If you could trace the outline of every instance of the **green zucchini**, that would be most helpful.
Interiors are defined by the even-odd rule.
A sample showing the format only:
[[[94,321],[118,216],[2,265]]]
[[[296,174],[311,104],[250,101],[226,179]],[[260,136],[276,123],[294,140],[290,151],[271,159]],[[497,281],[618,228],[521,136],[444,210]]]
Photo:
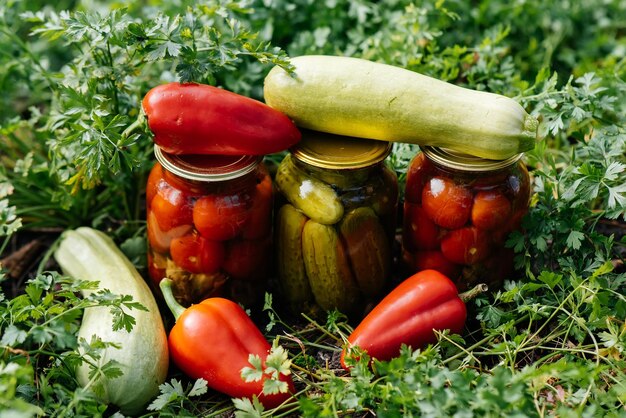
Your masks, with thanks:
[[[112,316],[108,307],[92,307],[85,310],[78,336],[90,341],[94,335],[104,341],[119,344],[120,348],[107,347],[101,360],[103,364],[114,359],[124,375],[112,379],[90,382],[89,367],[85,364],[78,367],[77,380],[81,386],[91,388],[97,385],[102,387],[102,393],[97,393],[103,402],[117,405],[124,414],[133,415],[141,412],[148,402],[158,394],[160,384],[164,382],[167,374],[169,361],[167,337],[159,310],[153,294],[142,277],[133,265],[106,234],[88,227],[82,227],[75,230],[69,230],[64,232],[54,256],[64,273],[76,279],[99,281],[98,289],[94,290],[107,289],[115,294],[132,296],[133,301],[141,303],[148,311],[133,310],[132,314],[136,322],[130,333],[123,329],[116,331],[112,331]]]
[[[465,88],[398,67],[350,57],[312,55],[291,58],[291,62],[295,68],[295,77],[279,67],[273,67],[264,80],[264,96],[266,104],[290,116],[299,127],[336,134],[381,140],[449,148],[483,158],[494,159],[505,159],[519,153],[533,149],[537,139],[538,120],[529,114],[515,100],[501,95]]]

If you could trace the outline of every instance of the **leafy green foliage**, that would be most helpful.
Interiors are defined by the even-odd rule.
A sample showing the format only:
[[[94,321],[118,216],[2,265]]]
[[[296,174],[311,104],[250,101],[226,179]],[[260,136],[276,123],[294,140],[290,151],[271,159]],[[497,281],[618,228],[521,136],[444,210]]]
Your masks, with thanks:
[[[81,282],[59,276],[56,272],[39,275],[28,283],[23,294],[12,299],[3,307],[2,328],[6,330],[0,342],[5,346],[12,347],[23,344],[27,346],[31,344],[50,345],[60,349],[76,347],[75,322],[85,308],[92,306],[109,307],[114,320],[112,327],[113,331],[123,329],[130,332],[135,324],[135,319],[126,311],[131,309],[146,310],[141,304],[132,301],[132,297],[128,295],[115,295],[106,289],[99,290],[91,293],[86,298],[80,298],[74,293],[97,287],[97,282]],[[60,290],[55,290],[54,286],[60,286]]]
[[[0,386],[4,386],[1,404],[14,414],[101,414],[107,406],[100,403],[94,395],[102,390],[101,383],[86,389],[79,387],[75,379],[75,368],[82,363],[89,364],[89,376],[110,379],[120,376],[122,372],[114,361],[102,361],[104,350],[115,344],[95,338],[89,342],[78,338],[77,334],[83,310],[92,307],[109,307],[114,318],[112,330],[123,329],[131,331],[136,320],[127,312],[134,309],[146,309],[126,295],[116,296],[107,291],[91,292],[97,288],[97,282],[79,281],[51,272],[38,275],[28,282],[23,294],[9,300],[0,292],[0,329],[2,336],[0,340]],[[84,291],[90,291],[90,296],[82,298],[77,294]],[[0,272],[0,283],[7,279],[5,273]]]
[[[207,391],[207,382],[203,379],[198,379],[192,384],[188,385],[187,389],[183,389],[182,383],[176,379],[171,379],[169,383],[166,382],[159,386],[160,393],[150,404],[147,409],[150,411],[159,411],[163,413],[167,412],[172,414],[179,413],[184,410],[183,407],[185,406],[189,407],[189,403],[192,402],[192,398],[204,395]]]
[[[524,376],[512,373],[509,369],[500,366],[495,368],[488,374],[482,374],[471,368],[451,370],[441,365],[441,359],[435,350],[412,351],[405,346],[398,357],[388,362],[375,362],[376,374],[368,369],[366,361],[370,361],[367,357],[360,359],[361,367],[353,367],[350,380],[333,377],[328,381],[328,392],[324,394],[321,402],[314,403],[307,400],[301,402],[306,416],[334,417],[337,410],[359,412],[370,411],[378,416],[388,417],[401,416],[490,416],[535,416],[536,412],[533,394],[526,384]]]
[[[287,65],[283,52],[266,44],[255,44],[254,37],[236,17],[246,10],[240,10],[236,2],[226,2],[213,7],[197,6],[183,15],[167,16],[159,13],[151,19],[142,22],[132,18],[122,9],[116,9],[103,16],[98,13],[68,12],[46,14],[41,12],[24,14],[27,20],[35,24],[32,34],[65,41],[66,46],[77,47],[81,52],[57,74],[56,92],[45,128],[56,134],[50,143],[53,153],[52,166],[64,167],[70,162],[69,171],[59,180],[77,188],[91,189],[101,181],[105,171],[115,175],[139,167],[141,154],[137,147],[141,135],[124,131],[140,111],[140,100],[150,86],[147,78],[164,71],[164,65],[148,68],[152,63],[174,65],[181,82],[193,81],[214,84],[216,80],[214,75],[215,69],[231,69],[243,54],[263,62]],[[89,44],[90,50],[83,50]]]
[[[17,15],[19,9],[0,15],[0,42],[14,45],[21,60],[7,59],[12,66],[29,75],[25,87],[33,90],[19,93],[39,97],[41,101],[22,112],[31,117],[7,119],[14,112],[0,107],[0,121],[6,126],[0,135],[0,149],[7,153],[21,173],[15,173],[14,187],[22,191],[17,198],[22,208],[40,208],[32,225],[49,227],[54,218],[66,219],[64,227],[73,227],[99,219],[116,228],[124,227],[123,222],[139,218],[141,214],[141,193],[146,173],[151,164],[151,143],[147,132],[137,131],[134,124],[141,112],[141,100],[147,91],[160,82],[177,80],[224,84],[224,74],[229,74],[242,62],[254,61],[264,65],[275,64],[290,68],[284,52],[257,37],[240,18],[250,13],[250,9],[233,0],[193,6],[170,16],[160,12],[139,17],[132,16],[127,9],[119,8],[103,14],[96,11],[54,11],[49,8],[37,11],[24,11],[19,15],[38,43],[31,43],[10,30],[9,16]],[[35,45],[45,41],[55,52],[59,47],[72,53],[58,69],[45,65],[45,57],[33,60]],[[42,191],[37,195],[30,193],[33,189]],[[30,153],[32,143],[37,144],[34,151]],[[245,94],[251,90],[242,86]],[[263,76],[257,73],[257,81]]]
[[[560,416],[621,416],[625,407],[626,288],[624,223],[626,214],[626,44],[623,0],[582,0],[574,2],[424,1],[396,0],[274,0],[178,2],[55,2],[8,0],[0,8],[0,156],[0,255],[19,231],[44,227],[60,229],[88,224],[111,232],[134,264],[143,268],[145,237],[142,201],[146,174],[152,163],[150,134],[134,124],[140,113],[140,99],[153,85],[170,80],[192,80],[214,84],[262,100],[262,78],[273,63],[289,68],[287,56],[318,53],[357,56],[397,65],[470,88],[512,96],[541,120],[541,138],[535,150],[524,157],[533,181],[533,196],[523,231],[512,233],[506,244],[516,251],[517,272],[503,286],[468,303],[470,321],[462,337],[441,333],[437,344],[417,351],[405,346],[397,359],[371,363],[363,352],[347,374],[338,364],[338,355],[352,326],[337,310],[324,317],[282,318],[269,293],[265,301],[265,334],[275,342],[266,364],[254,357],[243,375],[249,379],[291,373],[297,387],[297,402],[268,412],[256,398],[230,400],[208,389],[205,382],[173,374],[148,409],[151,415],[186,416],[233,414],[238,417],[297,416]],[[90,283],[74,284],[55,274],[34,276],[20,295],[0,296],[0,407],[18,415],[100,415],[111,412],[77,384],[72,370],[83,361],[95,362],[107,342],[76,340],[82,308],[101,304],[116,311],[116,327],[132,327],[132,301],[104,292],[82,299],[75,294]],[[413,145],[395,144],[388,162],[404,185],[406,168],[418,149]],[[114,363],[92,369],[94,375],[114,376],[120,371]],[[279,380],[266,378],[268,392],[285,389]],[[269,164],[279,162],[283,153],[266,157]]]
[[[265,409],[261,403],[255,395],[252,400],[244,398],[233,399],[233,403],[237,410],[235,413],[235,418],[261,418]]]
[[[22,225],[21,219],[16,216],[16,206],[10,206],[8,196],[13,193],[13,187],[9,182],[4,180],[1,171],[0,173],[0,237],[5,237],[5,238],[0,245],[0,254],[2,253],[8,242],[8,238],[16,232]]]
[[[291,362],[288,358],[288,354],[283,347],[278,344],[278,339],[275,339],[271,349],[264,363],[259,356],[251,353],[248,360],[252,367],[244,367],[241,371],[242,378],[247,382],[263,381],[263,393],[268,395],[288,392],[289,388],[287,383],[279,379],[281,375],[287,376],[291,374],[290,366]]]
[[[523,224],[527,232],[523,234],[519,232],[512,234],[508,242],[518,253],[518,266],[525,266],[527,272],[547,267],[585,272],[589,274],[615,256],[613,238],[598,232],[597,225],[604,220],[624,218],[626,207],[624,172],[626,168],[626,134],[609,129],[598,129],[588,140],[581,143],[568,154],[554,154],[542,147],[531,157],[537,167],[533,172],[535,176],[535,193],[533,207]]]
[[[524,282],[508,283],[504,291],[496,293],[494,303],[478,300],[478,319],[483,321],[490,334],[474,345],[481,349],[470,352],[464,362],[469,363],[492,364],[488,357],[495,356],[494,361],[513,370],[520,369],[520,373],[541,376],[542,381],[529,380],[533,385],[544,384],[538,390],[552,392],[551,398],[558,397],[562,405],[557,405],[559,410],[569,407],[582,407],[589,404],[608,412],[623,404],[623,400],[615,393],[624,389],[612,388],[613,382],[622,380],[624,359],[611,353],[613,343],[621,340],[626,310],[624,292],[625,276],[612,272],[611,263],[599,266],[588,278],[583,278],[570,271],[566,274],[543,271],[534,279]],[[578,390],[583,387],[590,388],[583,399],[578,399]],[[445,361],[451,361],[464,355],[460,353]]]

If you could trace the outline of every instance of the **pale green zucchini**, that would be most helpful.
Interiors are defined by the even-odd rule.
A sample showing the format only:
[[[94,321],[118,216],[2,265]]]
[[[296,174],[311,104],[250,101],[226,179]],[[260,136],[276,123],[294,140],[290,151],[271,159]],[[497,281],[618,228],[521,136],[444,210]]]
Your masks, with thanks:
[[[64,231],[59,247],[53,254],[65,274],[77,279],[95,281],[99,281],[98,289],[107,289],[118,295],[131,295],[134,301],[142,304],[148,311],[134,309],[130,312],[137,322],[130,333],[124,330],[112,331],[112,316],[108,307],[93,307],[85,310],[78,336],[90,341],[95,336],[106,342],[112,342],[120,345],[120,349],[108,347],[101,360],[102,364],[112,360],[116,360],[124,375],[119,377],[90,383],[89,368],[85,363],[77,369],[77,380],[81,386],[92,388],[97,385],[103,386],[103,394],[98,393],[103,402],[117,405],[124,414],[134,415],[141,412],[148,402],[158,394],[159,386],[165,381],[169,362],[167,337],[159,310],[153,294],[142,277],[133,265],[105,233],[86,227],[82,227],[75,230]]]
[[[336,134],[396,142],[401,142],[449,148],[487,159],[505,159],[519,153],[533,149],[537,138],[538,121],[513,99],[500,95],[465,88],[398,67],[350,57],[310,55],[291,58],[291,62],[295,68],[295,78],[279,67],[274,67],[265,78],[264,87],[265,103],[287,115],[300,127]]]

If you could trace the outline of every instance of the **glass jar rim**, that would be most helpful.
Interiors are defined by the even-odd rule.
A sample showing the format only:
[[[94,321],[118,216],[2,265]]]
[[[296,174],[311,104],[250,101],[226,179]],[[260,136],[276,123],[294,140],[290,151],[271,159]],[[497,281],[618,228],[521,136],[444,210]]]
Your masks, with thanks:
[[[207,155],[191,154],[181,155],[168,153],[162,150],[156,143],[154,147],[154,152],[156,159],[162,166],[166,170],[180,177],[190,180],[209,182],[217,182],[231,180],[241,177],[254,171],[263,159],[263,156],[249,155]]]
[[[475,172],[485,172],[503,169],[511,166],[519,161],[522,157],[523,153],[516,154],[506,159],[500,160],[492,160],[483,158],[460,152],[447,148],[428,146],[420,146],[420,149],[429,160],[444,167],[460,171]]]

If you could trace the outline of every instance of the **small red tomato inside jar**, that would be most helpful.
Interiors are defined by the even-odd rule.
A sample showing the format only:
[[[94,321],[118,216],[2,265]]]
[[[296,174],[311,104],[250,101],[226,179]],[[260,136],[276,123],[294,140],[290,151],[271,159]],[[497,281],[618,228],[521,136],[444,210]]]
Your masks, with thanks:
[[[157,162],[152,168],[149,174],[146,185],[146,203],[147,207],[150,207],[152,200],[157,193],[160,188],[167,185],[163,181],[163,169],[160,163]]]
[[[269,235],[271,230],[271,220],[273,197],[273,192],[271,179],[267,170],[263,170],[264,175],[256,186],[248,219],[243,231],[243,238],[251,240],[262,238]]]
[[[524,217],[528,211],[526,207],[523,207],[513,212],[509,219],[498,228],[493,230],[489,231],[493,242],[500,244],[505,243],[509,236],[513,231],[520,230],[522,229],[522,221]]]
[[[165,253],[169,252],[171,240],[184,235],[192,230],[192,224],[178,226],[166,231],[160,228],[157,218],[153,212],[149,209],[147,217],[147,236],[150,247],[155,251],[161,253]]]
[[[480,229],[489,230],[497,228],[506,222],[511,217],[511,202],[501,193],[497,191],[478,191],[475,196],[471,212],[472,224]]]
[[[486,233],[474,227],[465,227],[450,231],[442,238],[441,245],[441,251],[446,258],[454,263],[470,265],[478,262],[486,258],[489,254],[489,246]]]
[[[221,242],[209,240],[201,236],[196,233],[192,233],[172,240],[170,246],[170,253],[173,261],[180,267],[192,273],[201,273],[210,274],[219,271],[225,256],[225,251],[224,246]]]
[[[430,218],[421,206],[409,202],[405,202],[404,207],[404,217],[403,242],[406,249],[413,251],[428,249],[439,249],[440,233],[439,228]]]
[[[405,201],[413,203],[421,203],[422,191],[427,175],[431,171],[432,167],[431,163],[427,160],[423,153],[420,153],[415,156],[408,167],[406,176],[405,195]]]
[[[265,279],[271,255],[270,238],[262,240],[240,240],[228,242],[226,256],[223,265],[223,270],[232,277],[237,279],[260,280]]]
[[[452,180],[444,177],[432,177],[425,185],[422,192],[422,206],[429,218],[438,225],[447,229],[456,229],[466,224],[470,216],[472,204],[472,193],[467,189],[454,183]]]
[[[414,269],[416,272],[430,269],[438,271],[454,281],[460,275],[461,267],[447,259],[442,253],[443,252],[435,250],[433,251],[420,251],[415,254]]]
[[[243,231],[249,216],[249,211],[252,204],[250,196],[245,194],[225,195],[208,195],[197,200],[193,209],[193,222],[196,228],[200,233],[205,238],[217,241],[223,241],[231,239],[241,234]]]
[[[176,227],[183,225],[191,224],[193,220],[192,214],[193,212],[192,204],[188,196],[183,193],[179,190],[168,186],[160,187],[156,194],[151,201],[150,209],[156,218],[160,228],[164,231],[168,231]]]
[[[153,251],[148,251],[147,258],[147,262],[148,274],[154,285],[157,289],[160,282],[166,275],[166,262],[165,257],[157,253],[153,254]]]

